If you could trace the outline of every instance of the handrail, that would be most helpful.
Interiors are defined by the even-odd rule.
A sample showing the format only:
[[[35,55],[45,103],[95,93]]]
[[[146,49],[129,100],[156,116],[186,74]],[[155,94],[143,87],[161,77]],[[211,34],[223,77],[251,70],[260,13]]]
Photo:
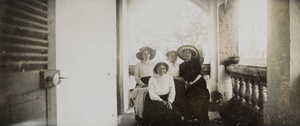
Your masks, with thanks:
[[[226,67],[225,71],[229,74],[231,75],[240,76],[256,78],[260,79],[261,82],[266,83],[268,82],[266,82],[267,74],[267,67],[258,66],[254,66],[240,65],[235,64],[227,66]]]

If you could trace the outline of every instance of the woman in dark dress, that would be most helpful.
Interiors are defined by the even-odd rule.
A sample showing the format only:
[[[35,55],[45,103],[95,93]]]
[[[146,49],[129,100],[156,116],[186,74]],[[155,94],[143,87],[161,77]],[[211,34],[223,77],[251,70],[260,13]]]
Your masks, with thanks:
[[[181,78],[182,76],[184,80],[187,87],[187,91],[186,100],[189,106],[187,111],[190,112],[190,115],[194,115],[203,125],[209,121],[208,115],[208,111],[209,99],[210,97],[206,82],[203,77],[203,74],[201,65],[199,61],[199,54],[198,50],[194,47],[189,45],[185,45],[178,48],[177,52],[180,58],[184,60],[184,62],[179,66],[180,72],[179,71]]]

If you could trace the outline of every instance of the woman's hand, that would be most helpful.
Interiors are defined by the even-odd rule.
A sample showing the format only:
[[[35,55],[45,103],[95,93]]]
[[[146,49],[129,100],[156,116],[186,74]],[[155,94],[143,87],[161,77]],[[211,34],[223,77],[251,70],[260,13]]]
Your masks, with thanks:
[[[171,109],[172,111],[173,108],[171,102],[167,102],[167,108]]]
[[[174,76],[173,78],[177,80],[184,81],[184,79],[182,77],[178,76]]]
[[[163,104],[167,106],[168,102],[163,100],[163,102],[162,100]]]
[[[146,86],[142,81],[140,84],[140,88],[141,86],[142,88]]]
[[[162,101],[165,106],[170,109],[174,109],[173,108],[171,103],[166,101]]]
[[[191,87],[191,83],[186,81],[185,82],[186,87],[189,87],[187,88]]]

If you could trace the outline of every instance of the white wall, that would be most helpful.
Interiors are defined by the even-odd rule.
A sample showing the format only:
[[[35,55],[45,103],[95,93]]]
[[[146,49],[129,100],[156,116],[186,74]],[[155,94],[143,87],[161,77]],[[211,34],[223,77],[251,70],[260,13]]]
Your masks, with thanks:
[[[117,125],[117,110],[116,87],[116,2],[113,0],[57,0],[56,5],[56,20],[57,56],[57,69],[61,69],[61,75],[69,78],[61,81],[63,82],[57,88],[57,115],[58,125],[62,126],[75,125],[83,125],[87,126],[100,125],[105,125],[110,126]]]

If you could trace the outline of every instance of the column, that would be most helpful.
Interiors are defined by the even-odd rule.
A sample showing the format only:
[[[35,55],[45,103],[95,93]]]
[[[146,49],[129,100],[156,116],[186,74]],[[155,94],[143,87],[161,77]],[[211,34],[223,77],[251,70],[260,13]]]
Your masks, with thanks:
[[[219,54],[218,49],[218,28],[217,30],[218,26],[217,9],[217,0],[210,0],[210,34],[210,43],[211,63],[210,61],[211,68],[210,77],[211,81],[210,81],[212,86],[215,85],[216,87],[216,89],[210,89],[213,90],[218,90],[218,74],[219,76],[218,69],[219,64],[218,57]]]

